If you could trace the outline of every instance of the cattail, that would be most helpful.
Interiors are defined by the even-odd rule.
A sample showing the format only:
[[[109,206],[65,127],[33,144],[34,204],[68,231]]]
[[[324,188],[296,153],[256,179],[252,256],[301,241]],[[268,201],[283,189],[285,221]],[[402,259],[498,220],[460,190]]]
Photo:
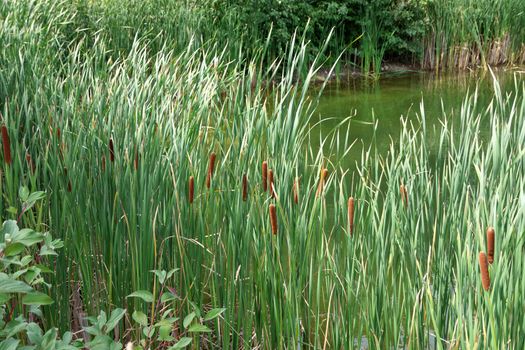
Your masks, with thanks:
[[[293,185],[293,199],[295,204],[298,204],[299,194],[299,178],[296,178]]]
[[[267,185],[268,169],[268,165],[267,161],[263,161],[262,166],[262,177],[263,189],[266,193],[267,189]]]
[[[212,152],[209,159],[209,163],[208,172],[207,176],[206,183],[207,188],[210,188],[212,176],[213,176],[215,166],[216,154],[213,152]]]
[[[103,172],[105,172],[106,166],[106,159],[105,155],[102,155],[101,162],[102,173]]]
[[[272,232],[275,236],[277,233],[278,228],[277,223],[277,219],[276,208],[274,204],[270,204],[269,206],[270,220],[272,231]]]
[[[492,264],[494,260],[494,244],[495,232],[493,227],[489,227],[486,232],[487,238],[487,250],[488,264]]]
[[[247,200],[248,192],[248,183],[247,176],[248,175],[244,174],[242,180],[242,197],[243,201],[245,201]]]
[[[192,176],[190,176],[189,181],[189,203],[192,204],[194,199],[194,177]]]
[[[2,139],[4,154],[4,160],[7,165],[10,165],[12,161],[11,155],[10,142],[8,131],[6,126],[2,125],[1,129]]]
[[[26,152],[26,159],[27,165],[30,170],[33,175],[35,171],[35,165],[32,160],[32,158],[29,152]]]
[[[67,190],[68,192],[72,192],[72,185],[70,179],[68,177],[68,173],[67,168],[64,168],[64,174],[68,181],[67,186]]]
[[[323,168],[321,172],[320,180],[318,186],[317,193],[316,191],[316,195],[318,198],[321,194],[323,190],[325,181],[328,176],[328,170],[325,168]]]
[[[482,284],[485,291],[488,291],[490,287],[490,278],[488,268],[488,260],[486,255],[484,252],[480,252],[479,255],[479,262],[481,274]]]
[[[352,197],[351,196],[348,200],[348,213],[349,231],[351,237],[353,235],[354,221],[355,199]]]
[[[113,139],[111,138],[110,137],[109,144],[110,160],[112,164],[114,161],[114,148]]]
[[[405,186],[402,184],[400,187],[400,191],[402,199],[402,201],[405,207],[408,207],[408,192]]]
[[[60,140],[61,138],[61,131],[60,127],[57,127],[57,133],[56,131],[57,139]]]
[[[135,149],[134,158],[134,169],[137,170],[138,170],[138,160],[139,162],[138,148]]]
[[[273,172],[270,168],[268,171],[268,183],[270,191],[271,197],[274,198],[275,198],[274,180]]]

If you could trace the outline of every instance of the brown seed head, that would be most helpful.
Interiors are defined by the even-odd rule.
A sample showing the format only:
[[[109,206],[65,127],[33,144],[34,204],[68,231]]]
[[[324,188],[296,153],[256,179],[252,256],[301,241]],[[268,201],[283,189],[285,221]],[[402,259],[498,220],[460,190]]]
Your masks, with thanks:
[[[405,207],[408,207],[408,191],[404,185],[402,184],[400,187],[400,192],[402,199],[402,201]]]
[[[248,183],[247,176],[248,175],[244,174],[242,180],[242,197],[243,201],[246,201],[248,196]]]
[[[192,204],[194,199],[194,177],[192,176],[190,176],[189,181],[189,203]]]
[[[267,185],[268,169],[268,165],[267,161],[263,161],[262,166],[262,179],[263,189],[266,193],[267,189]]]
[[[32,158],[29,152],[26,152],[26,159],[27,165],[30,170],[33,175],[34,173],[36,168],[34,162],[33,164]]]
[[[113,140],[111,137],[109,141],[109,145],[110,159],[111,163],[115,162],[114,161],[115,154],[114,153],[114,145]]]
[[[299,179],[297,176],[296,178],[293,185],[293,195],[294,203],[297,204],[298,204],[299,194]]]
[[[276,194],[275,195],[274,178],[273,170],[271,169],[269,169],[268,172],[268,183],[270,191],[271,197],[274,198],[275,198]]]
[[[137,170],[138,170],[138,160],[139,162],[138,148],[135,149],[134,158],[134,169]]]
[[[488,260],[486,255],[484,252],[480,252],[479,255],[479,262],[481,275],[482,283],[483,287],[485,291],[488,291],[490,287],[490,278],[488,268]]]
[[[276,208],[274,204],[270,204],[269,206],[270,220],[272,231],[273,234],[276,235],[278,230]]]
[[[206,183],[207,188],[210,188],[211,184],[211,179],[212,179],[215,167],[216,154],[213,152],[212,152],[209,158],[209,163],[208,172],[207,176]]]
[[[494,254],[495,242],[494,240],[495,236],[495,232],[493,227],[489,227],[486,232],[487,238],[487,255],[488,261],[491,265],[492,264],[494,260]]]
[[[353,235],[354,223],[354,215],[355,205],[355,201],[353,197],[350,197],[348,200],[348,212],[349,232],[351,237]]]
[[[5,125],[2,125],[1,130],[4,155],[4,160],[7,165],[10,165],[12,162],[10,144],[10,140],[7,128]]]
[[[326,168],[322,168],[320,178],[316,194],[317,198],[318,197],[322,194],[325,182],[328,176],[328,171]]]

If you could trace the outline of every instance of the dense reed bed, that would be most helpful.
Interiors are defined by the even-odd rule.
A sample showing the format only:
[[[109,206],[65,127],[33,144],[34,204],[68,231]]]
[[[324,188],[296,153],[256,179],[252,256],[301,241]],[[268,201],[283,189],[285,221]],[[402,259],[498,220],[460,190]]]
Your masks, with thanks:
[[[19,184],[48,191],[48,200],[33,213],[21,219],[26,225],[51,231],[65,241],[64,251],[56,258],[51,293],[57,304],[44,310],[43,324],[66,329],[84,315],[116,307],[141,308],[141,304],[125,296],[152,286],[151,269],[177,269],[173,287],[180,298],[177,312],[183,315],[198,308],[224,307],[227,311],[214,323],[211,335],[199,336],[194,347],[219,348],[353,348],[365,337],[372,348],[405,347],[419,349],[431,343],[441,348],[524,348],[525,332],[523,319],[525,202],[525,112],[524,85],[517,80],[513,94],[502,94],[495,80],[493,103],[479,107],[475,93],[466,97],[460,112],[452,120],[445,116],[437,130],[428,130],[423,104],[417,124],[402,120],[403,132],[387,154],[378,154],[373,145],[365,149],[353,175],[343,165],[344,155],[351,151],[349,119],[323,139],[320,151],[309,146],[311,117],[317,101],[306,92],[322,61],[307,65],[305,41],[293,40],[288,55],[268,66],[262,64],[264,48],[253,59],[227,59],[224,49],[190,42],[180,53],[161,48],[152,55],[147,44],[138,36],[127,54],[108,59],[104,35],[94,37],[92,46],[72,40],[72,46],[59,46],[70,20],[49,2],[46,8],[26,13],[22,6],[0,16],[0,104],[3,148],[0,213],[9,217],[9,206],[15,206]],[[122,338],[135,340],[143,335],[125,333],[132,320],[127,318],[120,325]],[[301,86],[294,83],[299,71],[305,72]],[[487,244],[489,226],[494,233]]]

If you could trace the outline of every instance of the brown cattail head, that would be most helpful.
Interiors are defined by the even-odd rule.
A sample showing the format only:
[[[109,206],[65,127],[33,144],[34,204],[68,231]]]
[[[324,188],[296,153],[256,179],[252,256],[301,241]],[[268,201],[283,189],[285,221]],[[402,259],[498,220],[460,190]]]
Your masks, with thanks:
[[[211,184],[211,180],[214,172],[215,166],[216,154],[213,152],[212,152],[209,158],[209,163],[208,172],[207,176],[206,183],[207,188],[210,188]]]
[[[270,204],[269,207],[270,220],[272,231],[272,232],[275,236],[277,233],[278,228],[277,223],[277,219],[276,208],[274,204]]]
[[[487,252],[488,264],[492,264],[494,260],[494,250],[495,246],[494,244],[495,232],[493,227],[489,227],[486,232],[487,238]]]
[[[317,190],[316,195],[318,197],[322,194],[324,186],[325,181],[328,176],[328,170],[325,168],[324,167],[321,171],[320,179]]]
[[[115,154],[114,153],[114,145],[113,140],[114,139],[110,138],[109,142],[109,146],[110,160],[112,164],[114,161]]]
[[[482,283],[483,287],[485,291],[488,291],[490,287],[490,278],[488,268],[488,260],[486,255],[484,252],[480,252],[479,255],[479,262],[481,275]]]
[[[72,185],[70,179],[68,177],[68,172],[67,168],[64,168],[64,174],[67,179],[68,183],[67,184],[67,191],[70,192],[72,191]]]
[[[275,195],[274,178],[273,170],[271,169],[269,169],[268,172],[268,183],[270,191],[271,197],[274,198],[275,198],[276,194]]]
[[[294,182],[293,187],[293,199],[295,204],[298,204],[299,194],[299,178],[297,177]]]
[[[138,170],[138,163],[139,159],[138,148],[135,149],[134,158],[134,169],[137,170]]]
[[[35,173],[35,169],[36,169],[35,165],[32,160],[32,158],[29,152],[26,152],[26,159],[27,165],[33,175]]]
[[[102,155],[101,160],[101,164],[102,172],[104,172],[106,168],[106,159],[105,155]]]
[[[60,127],[57,127],[56,135],[58,140],[62,139],[61,138],[61,131]]]
[[[267,189],[267,185],[268,169],[268,165],[267,161],[263,161],[262,166],[262,179],[263,189],[266,193]]]
[[[402,201],[405,207],[408,207],[408,191],[404,185],[402,184],[400,187],[400,192],[402,199]]]
[[[6,126],[2,124],[1,130],[4,155],[4,160],[7,165],[10,165],[12,162],[11,154],[10,141],[8,131]]]
[[[194,199],[194,177],[192,176],[190,176],[189,181],[189,203],[192,204]]]
[[[348,200],[348,213],[349,233],[351,237],[353,235],[354,223],[354,215],[355,205],[355,201],[353,197],[350,197]]]
[[[244,174],[242,180],[242,197],[243,201],[246,201],[248,196],[248,183],[247,176],[248,175]]]

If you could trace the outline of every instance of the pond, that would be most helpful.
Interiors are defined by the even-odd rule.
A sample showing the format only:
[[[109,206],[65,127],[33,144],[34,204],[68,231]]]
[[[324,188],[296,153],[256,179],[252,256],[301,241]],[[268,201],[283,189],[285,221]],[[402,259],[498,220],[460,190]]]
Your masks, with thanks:
[[[493,78],[489,71],[478,71],[441,75],[425,72],[413,72],[387,75],[378,81],[371,81],[363,79],[351,79],[338,83],[334,82],[327,85],[320,99],[313,122],[320,122],[313,134],[326,135],[346,118],[350,117],[350,140],[356,143],[353,149],[344,160],[344,165],[354,169],[356,161],[360,160],[362,147],[368,148],[374,134],[373,120],[377,120],[376,145],[380,154],[385,155],[391,142],[399,138],[401,126],[401,116],[417,123],[417,116],[420,112],[422,101],[428,127],[439,126],[439,120],[443,119],[444,113],[454,121],[466,96],[478,87],[478,106],[480,110],[488,105],[493,95]],[[512,90],[516,80],[520,84],[525,81],[525,75],[523,69],[496,70],[495,74],[503,91]],[[319,148],[319,139],[310,141],[314,149]],[[482,125],[488,125],[487,119]]]

